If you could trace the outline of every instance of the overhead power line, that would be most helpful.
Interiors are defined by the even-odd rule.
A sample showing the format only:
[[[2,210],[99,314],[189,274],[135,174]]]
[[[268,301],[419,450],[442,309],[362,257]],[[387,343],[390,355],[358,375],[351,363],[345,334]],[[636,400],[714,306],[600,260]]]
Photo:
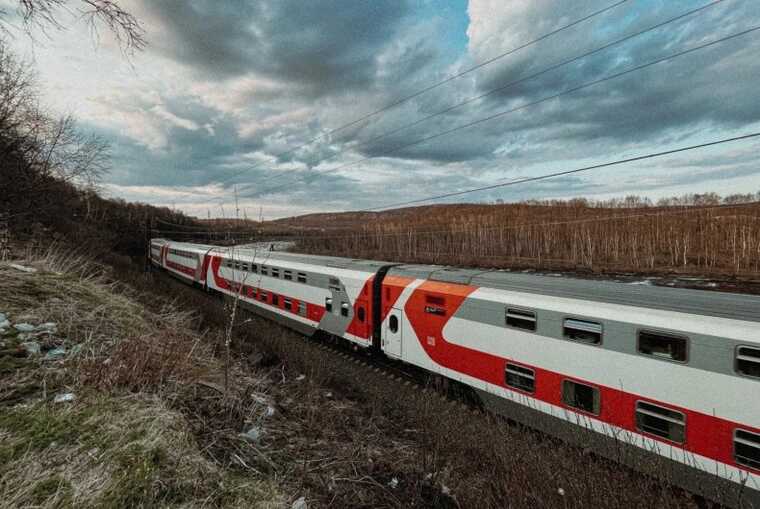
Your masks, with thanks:
[[[439,116],[449,113],[479,100],[511,88],[606,50],[690,16],[699,13],[724,1],[725,0],[715,0],[709,3],[630,34],[573,57],[559,61],[541,70],[491,89],[478,95],[471,97],[412,122],[407,123],[364,141],[356,145],[347,146],[319,160],[316,164],[323,163],[349,151],[368,146],[388,137],[424,123]],[[285,172],[255,184],[259,185],[264,182],[275,180],[287,175]],[[297,177],[287,183],[300,181]],[[254,184],[243,184],[248,187]]]
[[[357,212],[368,212],[388,208],[393,208],[458,196],[493,189],[506,187],[568,175],[645,160],[722,144],[753,138],[760,136],[760,131],[748,134],[679,148],[603,163],[570,170],[562,171],[514,180],[508,182],[437,195],[403,202],[399,202],[361,210]]]
[[[529,41],[477,64],[440,81],[427,86],[409,95],[398,98],[385,106],[310,139],[295,147],[274,155],[276,159],[293,153],[323,138],[330,136],[394,108],[439,87],[524,49],[609,11],[627,2],[629,0],[620,0]],[[247,172],[260,167],[266,163],[262,162],[255,164],[218,182],[225,183]]]
[[[756,26],[749,29],[683,50],[675,53],[613,74],[572,87],[561,92],[502,111],[455,127],[393,148],[385,152],[381,157],[387,156],[467,128],[472,127],[545,102],[621,77],[676,58],[702,50],[707,48],[760,30],[760,26]],[[375,158],[376,156],[368,156],[358,160],[346,163],[322,172],[314,173],[309,177],[318,177],[344,169]],[[254,193],[248,197],[260,196],[280,189],[291,184],[286,184]]]

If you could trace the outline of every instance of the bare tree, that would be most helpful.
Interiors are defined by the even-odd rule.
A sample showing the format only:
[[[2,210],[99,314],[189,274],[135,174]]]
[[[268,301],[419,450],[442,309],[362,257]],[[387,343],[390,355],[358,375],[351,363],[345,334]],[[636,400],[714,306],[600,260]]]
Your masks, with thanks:
[[[115,0],[18,0],[17,12],[23,21],[26,31],[31,32],[35,27],[44,31],[50,28],[60,30],[65,28],[60,19],[60,13],[65,12],[73,13],[86,20],[94,37],[97,38],[101,27],[104,27],[114,35],[123,51],[129,53],[143,49],[146,44],[144,30],[136,17],[124,9]],[[0,23],[4,22],[5,14],[0,10]]]

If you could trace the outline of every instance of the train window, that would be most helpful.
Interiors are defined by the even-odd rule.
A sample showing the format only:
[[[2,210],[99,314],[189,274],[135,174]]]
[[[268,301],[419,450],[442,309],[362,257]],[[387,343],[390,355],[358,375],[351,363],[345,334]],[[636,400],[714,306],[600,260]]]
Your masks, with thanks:
[[[345,317],[348,317],[349,315],[349,304],[345,302],[342,302],[341,305],[341,315]]]
[[[284,279],[287,280],[292,280],[292,272],[288,270],[285,270],[283,276]]]
[[[736,371],[741,374],[752,377],[760,378],[760,348],[744,346],[740,346],[737,348],[736,359]]]
[[[271,276],[275,278],[279,278],[279,269],[273,267],[271,270]]]
[[[306,302],[300,301],[298,303],[298,313],[303,316],[306,316],[307,310]]]
[[[600,394],[598,389],[594,387],[569,380],[563,380],[562,385],[562,401],[567,405],[574,408],[597,415],[600,413]]]
[[[399,328],[399,321],[397,316],[395,315],[391,315],[389,319],[389,328],[392,333],[397,333]]]
[[[272,305],[277,306],[279,306],[279,296],[275,294],[272,294]]]
[[[325,308],[327,312],[332,312],[332,298],[329,298],[329,297],[325,299]]]
[[[528,392],[533,393],[535,390],[535,375],[534,370],[525,367],[510,363],[506,363],[505,378],[506,385]]]
[[[755,433],[739,429],[734,432],[734,457],[737,464],[747,466],[751,468],[760,470],[760,434]]]
[[[507,308],[505,319],[508,326],[524,330],[535,331],[537,322],[535,312],[514,308]]]
[[[364,307],[358,307],[357,313],[359,321],[363,323],[365,320],[365,311]]]
[[[652,356],[658,358],[680,362],[686,362],[687,358],[687,338],[666,333],[651,331],[639,331],[638,338],[638,351],[643,354]]]
[[[681,412],[642,401],[636,402],[636,427],[640,431],[655,435],[677,443],[684,443],[685,439],[685,432],[686,420],[685,415]]]
[[[247,272],[248,272],[249,268],[247,263],[243,262],[242,264],[241,262],[241,270]]]
[[[291,299],[287,298],[285,298],[284,301],[284,305],[285,309],[291,310],[292,308],[292,303]]]
[[[263,291],[260,291],[259,297],[262,302],[266,302],[267,300],[267,293]]]
[[[266,276],[268,275],[268,268],[264,266],[261,266],[261,275]]]
[[[255,264],[251,264],[251,272],[253,273],[257,273],[257,265]]]
[[[600,344],[602,340],[603,329],[600,323],[583,320],[569,318],[564,320],[563,329],[563,336],[567,339],[592,344]]]
[[[300,273],[300,271],[297,275],[297,281],[300,283],[306,283],[307,281],[307,277],[305,273]]]

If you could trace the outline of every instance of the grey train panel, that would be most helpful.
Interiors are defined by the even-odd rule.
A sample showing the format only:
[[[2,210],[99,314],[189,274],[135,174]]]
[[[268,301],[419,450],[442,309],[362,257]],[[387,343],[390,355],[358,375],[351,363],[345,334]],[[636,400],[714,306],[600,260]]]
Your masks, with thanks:
[[[532,306],[527,302],[516,302],[508,304],[471,297],[465,300],[453,316],[478,323],[496,326],[504,329],[505,338],[509,337],[510,331],[529,332],[507,326],[505,322],[505,309],[512,304],[518,308],[536,313],[536,330],[529,333],[557,340],[570,342],[578,345],[579,353],[590,349],[587,355],[593,355],[593,349],[604,349],[632,355],[641,356],[637,349],[637,335],[639,330],[648,329],[645,325],[598,318],[591,315],[581,315],[564,313]],[[679,336],[688,338],[689,350],[687,366],[694,368],[729,375],[736,375],[734,368],[734,352],[736,347],[745,343],[733,339],[693,333],[686,334],[678,330],[669,331],[662,329],[656,329],[661,332],[671,332]],[[601,344],[590,344],[566,338],[563,333],[563,323],[567,318],[599,322],[603,328]],[[653,359],[657,362],[668,362],[668,361]]]
[[[464,269],[454,269],[404,265],[392,268],[390,274],[395,275],[426,279],[458,284],[469,284],[474,286],[526,293],[577,299],[615,304],[657,309],[750,321],[760,322],[760,297],[753,295],[736,294],[720,292],[637,285],[616,282],[584,280],[575,278],[545,276],[497,271],[487,271]],[[528,301],[523,306],[531,307]]]

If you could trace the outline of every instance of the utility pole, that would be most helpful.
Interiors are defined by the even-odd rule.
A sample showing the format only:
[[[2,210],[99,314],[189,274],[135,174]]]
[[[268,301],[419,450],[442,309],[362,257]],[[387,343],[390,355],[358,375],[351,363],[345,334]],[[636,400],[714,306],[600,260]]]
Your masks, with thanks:
[[[238,199],[237,187],[235,184],[234,189],[235,202],[236,212],[236,221],[239,222],[240,216],[239,202]]]

